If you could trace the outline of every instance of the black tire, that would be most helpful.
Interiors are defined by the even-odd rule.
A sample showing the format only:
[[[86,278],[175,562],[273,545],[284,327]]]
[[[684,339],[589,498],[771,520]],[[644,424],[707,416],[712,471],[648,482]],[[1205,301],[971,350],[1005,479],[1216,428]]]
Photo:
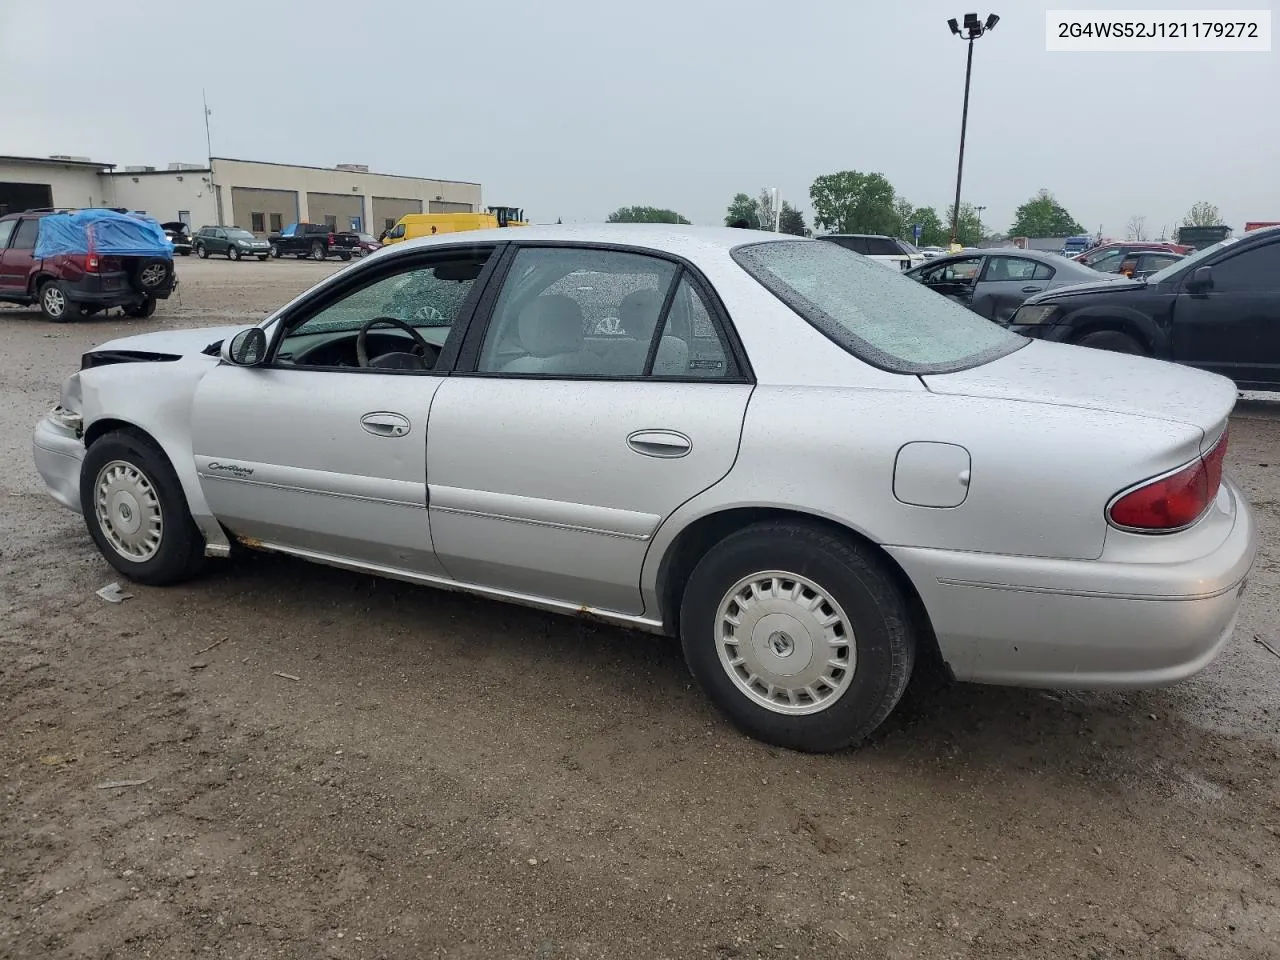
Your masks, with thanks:
[[[41,284],[38,293],[38,301],[43,316],[51,322],[59,323],[73,321],[81,316],[81,308],[69,298],[66,285],[56,280],[47,280]]]
[[[113,568],[132,581],[150,585],[167,585],[191,579],[204,564],[204,541],[191,516],[180,484],[166,456],[149,438],[132,431],[116,431],[103,435],[89,447],[82,467],[80,485],[81,504],[87,528],[104,557]],[[123,464],[142,474],[158,507],[161,525],[158,545],[150,555],[137,559],[127,556],[115,547],[104,528],[95,504],[95,491],[104,468],[113,463]],[[145,506],[125,493],[117,509],[141,511]],[[110,523],[110,500],[106,512]]]
[[[325,246],[318,242],[316,242],[311,245],[310,252],[311,259],[318,261],[322,261],[326,259],[327,253]]]
[[[191,252],[189,248],[185,250],[178,251],[181,256],[189,256]]]
[[[197,256],[202,259],[207,259],[208,255],[206,247],[202,244],[197,244],[194,249]]]
[[[148,297],[139,304],[125,309],[126,315],[133,318],[140,318],[144,319],[153,316],[156,310],[157,302],[154,297]]]
[[[150,294],[154,291],[164,288],[172,279],[174,266],[172,259],[161,257],[146,257],[138,260],[132,264],[130,271],[130,282],[139,293]]]
[[[273,258],[279,259],[281,255],[279,246],[275,243],[271,243],[270,248],[270,256]]]
[[[258,255],[257,258],[260,262],[264,262],[268,259],[268,255]]]
[[[754,524],[723,539],[700,560],[687,581],[680,611],[680,637],[689,669],[718,708],[741,730],[768,744],[809,752],[828,752],[848,747],[866,738],[890,714],[906,687],[913,668],[917,643],[909,603],[882,560],[869,548],[813,523],[776,521]],[[822,690],[833,699],[828,706],[808,714],[785,713],[762,704],[733,679],[718,650],[718,609],[733,587],[747,577],[764,576],[772,570],[807,579],[844,612],[845,635],[852,634],[852,674],[835,676],[843,692]],[[806,647],[780,628],[768,636],[770,643],[778,635],[803,657]],[[824,644],[807,647],[832,659],[844,648]],[[784,576],[775,578],[786,591],[798,584]],[[800,601],[813,602],[808,586]]]
[[[352,258],[352,254],[348,253],[339,253],[339,259],[344,262],[350,261]]]
[[[1077,345],[1127,354],[1140,355],[1147,355],[1148,351],[1132,336],[1118,331],[1110,330],[1104,330],[1090,333],[1075,341]]]

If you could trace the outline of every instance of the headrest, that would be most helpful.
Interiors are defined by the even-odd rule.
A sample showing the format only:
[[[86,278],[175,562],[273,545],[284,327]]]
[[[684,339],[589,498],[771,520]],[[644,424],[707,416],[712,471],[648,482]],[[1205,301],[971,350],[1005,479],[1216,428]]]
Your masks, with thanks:
[[[584,341],[583,324],[583,314],[577,302],[565,295],[543,295],[532,301],[520,313],[517,325],[518,336],[525,350],[533,356],[547,357],[580,351]]]
[[[618,307],[618,315],[622,326],[628,336],[646,340],[650,339],[658,321],[662,306],[663,296],[659,290],[649,288],[634,291],[623,298]]]

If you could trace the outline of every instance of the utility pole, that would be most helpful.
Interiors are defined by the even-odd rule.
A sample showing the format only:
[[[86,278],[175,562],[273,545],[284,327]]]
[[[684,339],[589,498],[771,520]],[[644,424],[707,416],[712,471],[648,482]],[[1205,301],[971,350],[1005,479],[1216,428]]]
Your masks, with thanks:
[[[986,207],[985,205],[976,205],[975,209],[978,215],[978,224],[979,240],[984,239],[985,233],[982,226],[982,214]]]
[[[964,153],[967,128],[967,117],[973,56],[973,42],[995,27],[1000,18],[995,14],[988,15],[984,24],[974,13],[965,13],[962,31],[957,19],[952,18],[947,22],[952,33],[966,40],[968,45],[962,115],[962,122],[955,195],[951,228],[951,242],[953,246],[957,244]]]
[[[211,113],[207,103],[207,93],[202,89],[202,95],[206,133],[207,158],[209,169],[209,185],[214,194],[216,207],[217,221],[219,225],[223,225],[223,212],[221,192],[214,179],[211,139],[211,134],[209,117]]]

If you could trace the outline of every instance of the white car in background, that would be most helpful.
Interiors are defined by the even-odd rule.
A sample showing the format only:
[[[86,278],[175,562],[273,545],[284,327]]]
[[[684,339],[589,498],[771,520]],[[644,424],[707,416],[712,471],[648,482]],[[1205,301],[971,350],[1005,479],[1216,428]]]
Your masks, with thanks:
[[[912,267],[924,262],[924,257],[906,242],[893,237],[883,235],[829,234],[816,238],[821,240],[831,242],[875,261],[883,263],[900,271],[906,271]]]

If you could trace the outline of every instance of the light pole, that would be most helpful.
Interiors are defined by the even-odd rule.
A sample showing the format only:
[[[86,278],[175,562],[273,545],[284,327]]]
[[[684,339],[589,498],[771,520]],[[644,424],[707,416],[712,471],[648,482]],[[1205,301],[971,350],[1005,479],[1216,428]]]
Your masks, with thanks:
[[[1000,18],[994,13],[989,15],[983,23],[975,13],[965,13],[963,21],[963,30],[955,18],[949,19],[948,24],[952,33],[967,41],[968,45],[961,132],[955,198],[951,229],[951,242],[954,246],[957,242],[958,224],[967,118],[974,41],[996,26]]]
[[[975,209],[978,216],[978,226],[979,240],[983,240],[984,232],[982,226],[982,214],[986,207],[985,205],[975,205]]]

